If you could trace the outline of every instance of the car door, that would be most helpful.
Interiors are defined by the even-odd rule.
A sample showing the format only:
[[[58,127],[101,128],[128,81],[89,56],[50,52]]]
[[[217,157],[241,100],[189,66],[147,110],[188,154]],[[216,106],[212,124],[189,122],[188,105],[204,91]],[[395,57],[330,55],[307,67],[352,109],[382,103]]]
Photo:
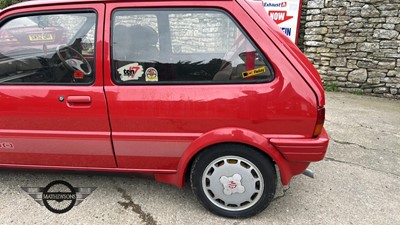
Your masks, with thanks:
[[[106,101],[103,90],[102,57],[102,38],[104,18],[104,4],[76,4],[72,5],[46,6],[21,9],[1,14],[0,31],[0,86],[0,143],[4,143],[0,151],[0,165],[15,166],[94,167],[116,167],[110,136],[110,128],[108,118]]]
[[[110,27],[110,33],[105,35],[105,51],[108,58],[105,62],[105,89],[109,104],[110,118],[114,148],[119,167],[158,172],[173,172],[177,169],[180,158],[195,139],[206,133],[220,128],[239,127],[265,134],[267,129],[275,129],[271,121],[266,119],[271,113],[269,99],[277,82],[270,64],[245,31],[228,12],[241,12],[231,3],[214,1],[202,3],[202,8],[190,5],[194,2],[154,3],[111,3],[107,5],[106,27]],[[258,39],[262,39],[262,31],[256,30]],[[238,17],[249,16],[242,12]]]

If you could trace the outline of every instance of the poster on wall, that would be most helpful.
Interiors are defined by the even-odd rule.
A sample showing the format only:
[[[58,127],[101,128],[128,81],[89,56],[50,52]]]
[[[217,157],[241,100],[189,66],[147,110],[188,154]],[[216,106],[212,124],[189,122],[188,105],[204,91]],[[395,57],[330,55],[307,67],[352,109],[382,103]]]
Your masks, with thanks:
[[[264,8],[269,16],[274,20],[286,35],[291,39],[293,43],[297,44],[301,13],[302,0],[263,0],[263,4]]]

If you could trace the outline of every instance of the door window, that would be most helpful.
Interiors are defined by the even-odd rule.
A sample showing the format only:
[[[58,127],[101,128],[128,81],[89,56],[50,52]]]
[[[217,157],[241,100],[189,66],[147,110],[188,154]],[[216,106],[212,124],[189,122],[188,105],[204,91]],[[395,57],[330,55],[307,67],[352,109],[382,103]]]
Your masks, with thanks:
[[[96,13],[69,13],[67,14],[52,14],[23,16],[11,19],[4,23],[0,29],[0,84],[91,84],[94,80],[94,51],[95,35]]]
[[[114,81],[119,84],[132,84],[145,83],[149,84],[160,83],[233,83],[253,81],[271,81],[273,77],[273,72],[267,60],[233,19],[222,11],[206,9],[190,10],[146,10],[121,10],[113,13],[112,36],[112,64]]]

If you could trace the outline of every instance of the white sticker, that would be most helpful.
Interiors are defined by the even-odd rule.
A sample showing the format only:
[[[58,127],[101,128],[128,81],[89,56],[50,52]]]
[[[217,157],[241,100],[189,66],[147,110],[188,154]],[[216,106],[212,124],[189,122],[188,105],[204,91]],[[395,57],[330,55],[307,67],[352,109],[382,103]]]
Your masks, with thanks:
[[[145,74],[145,80],[151,82],[158,81],[158,72],[155,68],[151,67],[150,67],[146,69]]]
[[[120,74],[121,81],[138,80],[143,74],[143,67],[137,63],[133,63],[126,65],[118,69],[118,73]]]

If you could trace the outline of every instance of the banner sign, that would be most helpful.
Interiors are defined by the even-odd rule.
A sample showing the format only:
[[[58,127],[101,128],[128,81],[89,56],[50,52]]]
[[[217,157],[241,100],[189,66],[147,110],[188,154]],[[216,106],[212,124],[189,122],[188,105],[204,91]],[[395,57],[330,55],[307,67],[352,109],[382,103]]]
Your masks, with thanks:
[[[269,16],[274,20],[286,35],[296,44],[297,44],[299,29],[301,13],[302,0],[263,0],[263,4],[264,8]]]

